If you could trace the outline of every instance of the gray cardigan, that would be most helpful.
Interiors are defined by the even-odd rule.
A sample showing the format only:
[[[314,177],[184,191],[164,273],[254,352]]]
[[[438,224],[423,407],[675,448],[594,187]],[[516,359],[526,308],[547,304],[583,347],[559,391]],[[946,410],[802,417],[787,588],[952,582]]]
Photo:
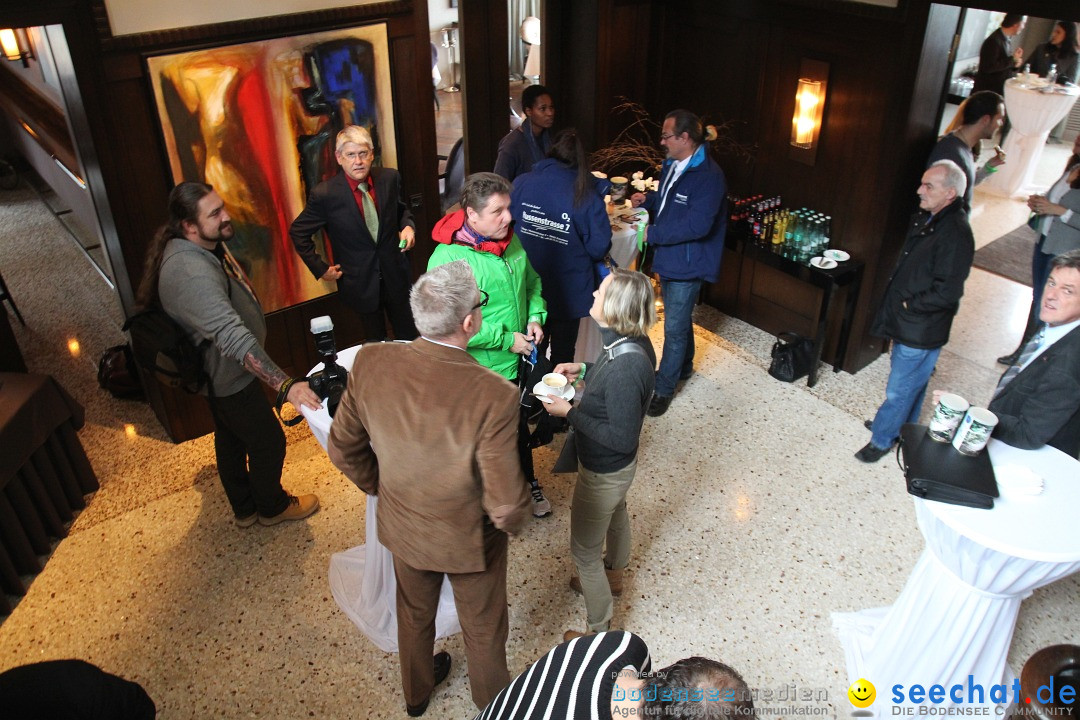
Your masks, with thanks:
[[[1056,216],[1051,224],[1042,248],[1043,253],[1054,256],[1073,250],[1080,249],[1080,189],[1069,189],[1057,202],[1072,211],[1072,215],[1067,223],[1062,221],[1061,216]]]
[[[187,331],[192,342],[198,345],[206,338],[212,341],[205,351],[204,362],[217,396],[227,396],[237,393],[252,381],[253,377],[243,365],[244,358],[256,344],[261,345],[266,337],[265,318],[257,299],[244,285],[226,274],[219,259],[211,252],[185,239],[175,237],[167,243],[162,257],[158,291],[162,308]]]
[[[607,351],[602,351],[596,363],[587,363],[584,381],[586,388],[580,401],[566,416],[576,435],[575,443],[581,465],[592,472],[601,473],[615,472],[627,466],[636,458],[641,428],[654,388],[655,354],[648,336],[624,341],[635,342],[646,351],[647,358],[636,352],[625,353],[609,361]],[[608,328],[601,328],[602,339],[605,347],[622,337]]]

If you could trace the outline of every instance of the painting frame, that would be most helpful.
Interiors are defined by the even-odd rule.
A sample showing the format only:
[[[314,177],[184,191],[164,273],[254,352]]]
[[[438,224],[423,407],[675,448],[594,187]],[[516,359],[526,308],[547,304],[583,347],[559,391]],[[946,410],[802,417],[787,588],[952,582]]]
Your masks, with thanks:
[[[337,132],[348,123],[366,127],[373,136],[376,165],[397,166],[397,145],[389,39],[386,22],[290,35],[282,35],[146,55],[144,60],[168,174],[173,184],[188,181],[206,182],[217,190],[233,220],[235,234],[228,246],[248,275],[266,313],[286,309],[334,292],[335,283],[314,278],[295,252],[287,230],[301,210],[314,186],[338,173],[333,146]],[[325,236],[315,238],[320,253],[327,252]]]

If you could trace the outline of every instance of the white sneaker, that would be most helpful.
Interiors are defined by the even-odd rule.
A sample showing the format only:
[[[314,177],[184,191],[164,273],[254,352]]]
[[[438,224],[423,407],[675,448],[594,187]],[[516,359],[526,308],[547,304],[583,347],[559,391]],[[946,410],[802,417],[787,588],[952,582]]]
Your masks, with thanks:
[[[531,492],[533,507],[533,513],[534,517],[539,518],[545,517],[551,515],[552,511],[552,507],[549,501],[545,498],[539,485],[536,484],[531,486]]]

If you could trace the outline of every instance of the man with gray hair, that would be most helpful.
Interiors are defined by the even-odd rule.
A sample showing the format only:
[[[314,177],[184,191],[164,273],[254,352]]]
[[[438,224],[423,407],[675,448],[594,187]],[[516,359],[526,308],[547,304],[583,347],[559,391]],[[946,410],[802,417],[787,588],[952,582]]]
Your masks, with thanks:
[[[941,350],[948,340],[950,330],[974,256],[974,241],[963,199],[968,180],[963,171],[953,161],[943,160],[934,163],[924,172],[918,192],[920,211],[913,216],[908,234],[870,330],[871,334],[892,340],[891,369],[886,388],[886,398],[872,421],[866,423],[872,434],[870,442],[856,453],[856,458],[867,463],[876,462],[889,452],[899,436],[901,426],[918,420],[929,379]]]
[[[392,168],[373,167],[375,156],[371,135],[363,127],[351,125],[337,134],[335,156],[343,172],[317,185],[311,192],[306,206],[292,224],[289,233],[296,250],[315,278],[325,281],[335,281],[343,302],[360,316],[366,342],[387,339],[386,324],[388,317],[396,340],[412,340],[417,333],[410,313],[408,295],[412,274],[405,253],[415,243],[415,223],[402,194],[400,174]],[[317,251],[312,236],[325,230],[327,239],[326,260]]]
[[[393,554],[396,580],[399,655],[407,713],[414,718],[425,713],[432,690],[449,673],[450,657],[444,651],[432,658],[435,635],[435,617],[444,574],[451,580],[465,642],[473,701],[482,709],[509,681],[505,650],[508,628],[506,585],[508,534],[517,534],[528,519],[529,498],[517,455],[518,398],[515,388],[494,372],[480,365],[465,349],[483,324],[481,310],[487,302],[467,262],[457,261],[434,268],[417,280],[409,299],[421,337],[410,343],[366,343],[356,355],[347,389],[332,423],[328,446],[329,458],[365,493],[378,496],[377,522],[379,539]]]

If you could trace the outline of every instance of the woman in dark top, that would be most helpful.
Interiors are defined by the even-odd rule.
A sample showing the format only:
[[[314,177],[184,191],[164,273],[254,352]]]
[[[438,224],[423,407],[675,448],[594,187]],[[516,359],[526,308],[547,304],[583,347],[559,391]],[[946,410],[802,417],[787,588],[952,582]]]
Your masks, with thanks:
[[[517,176],[529,172],[535,163],[539,162],[546,154],[552,143],[550,130],[555,119],[555,107],[550,93],[543,85],[531,85],[522,92],[521,103],[526,118],[520,126],[510,131],[499,143],[497,157],[493,172],[513,182]]]
[[[553,416],[568,418],[578,457],[578,475],[571,510],[571,549],[578,575],[570,580],[571,587],[584,595],[587,615],[587,633],[568,630],[563,639],[609,630],[613,609],[612,595],[621,593],[623,571],[629,562],[631,539],[625,497],[634,478],[640,431],[654,388],[655,354],[647,334],[656,321],[655,299],[651,283],[644,274],[616,269],[599,284],[590,313],[600,326],[604,348],[594,363],[563,363],[554,368],[571,382],[585,379],[587,386],[576,408],[560,397],[547,396],[544,407]]]
[[[1047,75],[1051,64],[1055,65],[1059,84],[1065,80],[1076,84],[1080,62],[1080,42],[1078,42],[1078,32],[1077,23],[1070,21],[1058,21],[1053,30],[1049,42],[1040,44],[1033,53],[1031,59],[1031,71],[1043,77]]]

